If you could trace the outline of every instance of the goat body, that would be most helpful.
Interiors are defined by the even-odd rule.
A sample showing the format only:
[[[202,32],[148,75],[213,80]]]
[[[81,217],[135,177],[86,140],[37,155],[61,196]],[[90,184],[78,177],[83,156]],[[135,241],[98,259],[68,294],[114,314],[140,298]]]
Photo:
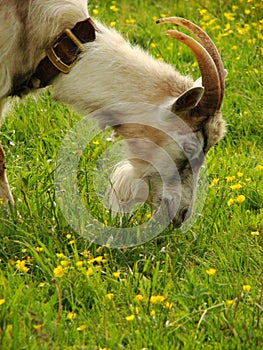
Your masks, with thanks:
[[[131,159],[117,165],[108,192],[109,205],[114,210],[122,212],[129,211],[134,204],[143,199],[157,207],[162,204],[167,212],[171,221],[178,227],[191,214],[199,169],[203,161],[203,155],[223,136],[225,129],[220,110],[224,87],[223,67],[219,56],[210,39],[199,28],[188,21],[174,17],[158,21],[178,24],[186,27],[199,38],[200,44],[184,34],[172,30],[166,33],[189,46],[197,58],[202,75],[203,86],[198,86],[191,77],[184,77],[170,65],[156,60],[150,55],[137,46],[133,46],[113,29],[108,28],[96,21],[96,40],[83,44],[84,49],[78,61],[68,74],[59,73],[51,82],[55,99],[71,105],[83,114],[109,108],[109,112],[99,120],[100,125],[111,125],[116,133],[127,139]],[[46,50],[60,33],[67,28],[73,28],[76,23],[89,17],[86,0],[12,0],[6,1],[0,0],[0,23],[1,28],[0,43],[1,50],[0,63],[0,113],[7,98],[18,85],[31,77],[42,59],[46,56]],[[4,152],[0,149],[0,196],[14,205],[14,201],[6,177],[4,162]],[[153,105],[158,109],[166,110],[169,116],[163,119],[151,113]],[[127,103],[139,104],[136,112],[115,107]],[[166,173],[164,177],[158,175],[151,164],[153,158],[157,159],[158,166]],[[155,147],[149,146],[149,142],[168,152],[170,156],[169,160]],[[173,134],[180,135],[179,146],[173,139]],[[141,186],[146,190],[146,195],[142,196]],[[183,128],[178,119],[188,126]],[[140,153],[144,154],[143,159],[138,159]],[[149,184],[153,193],[148,194]],[[169,169],[169,161],[174,165]],[[181,195],[177,197],[180,186]],[[141,185],[134,187],[135,182]]]

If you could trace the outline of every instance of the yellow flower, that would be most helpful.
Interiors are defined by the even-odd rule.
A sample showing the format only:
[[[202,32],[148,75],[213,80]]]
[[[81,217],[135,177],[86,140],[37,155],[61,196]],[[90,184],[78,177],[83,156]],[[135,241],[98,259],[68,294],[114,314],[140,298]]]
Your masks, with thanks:
[[[110,10],[112,10],[113,12],[117,12],[120,10],[115,6],[117,5],[112,5],[111,7],[110,5]]]
[[[21,272],[23,273],[27,273],[29,270],[29,268],[25,266],[26,262],[26,260],[17,260],[16,263],[16,269]]]
[[[56,253],[56,256],[59,258],[63,258],[66,256],[62,253]]]
[[[251,286],[247,284],[248,285],[243,285],[242,288],[244,292],[249,292],[251,290]]]
[[[83,267],[83,261],[77,261],[76,264],[77,267],[79,268]]]
[[[106,299],[111,300],[114,298],[114,294],[113,293],[109,293],[105,295]]]
[[[118,270],[117,272],[113,272],[112,274],[115,278],[119,278],[120,277],[120,273]]]
[[[98,9],[93,9],[93,11],[92,11],[95,16],[98,15],[99,12]]]
[[[150,301],[151,303],[155,303],[162,302],[165,300],[165,297],[161,295],[156,295],[158,296],[151,296]]]
[[[232,198],[231,198],[227,201],[227,205],[230,206],[233,204],[234,204],[235,200]]]
[[[224,13],[225,18],[230,21],[234,21],[235,19],[235,13],[231,13],[225,12],[227,13]]]
[[[42,288],[46,285],[44,284],[46,283],[43,282],[39,283],[38,287],[41,288]]]
[[[111,23],[110,21],[110,26],[112,27],[116,26],[116,21],[112,21]]]
[[[233,300],[227,299],[229,300],[226,300],[227,305],[231,306],[232,305],[233,305],[235,301]]]
[[[251,13],[251,10],[247,9],[246,8],[244,12],[247,16],[248,15]]]
[[[96,140],[94,141],[93,142],[94,145],[99,145],[101,143],[97,140]]]
[[[257,165],[256,167],[256,171],[257,170],[263,171],[263,165]]]
[[[239,172],[237,172],[237,176],[240,178],[243,177],[243,173]]]
[[[155,310],[151,310],[150,315],[150,316],[154,317],[156,313]]]
[[[165,301],[164,307],[169,310],[171,310],[173,306],[173,303],[167,301],[166,303]]]
[[[150,47],[151,49],[155,49],[157,46],[157,44],[152,42],[150,45]]]
[[[242,188],[242,185],[240,184],[234,184],[236,185],[232,185],[229,187],[233,190],[238,190]]]
[[[144,299],[143,295],[139,294],[134,297],[134,301],[142,301]]]
[[[135,315],[133,314],[125,317],[127,321],[133,321],[135,319]]]
[[[62,277],[64,275],[64,271],[62,266],[60,265],[53,269],[54,275],[56,277]]]
[[[136,21],[133,19],[126,19],[125,23],[126,21],[126,24],[134,24]]]
[[[5,303],[5,299],[0,299],[0,305],[4,304]]]
[[[254,237],[259,235],[260,234],[258,230],[256,231],[251,231],[250,234]]]
[[[77,328],[78,331],[82,331],[86,329],[86,326],[85,325],[81,325],[78,327]]]
[[[235,176],[227,176],[225,177],[226,181],[227,182],[232,182],[235,178]]]
[[[71,237],[71,234],[67,234],[66,237],[68,239],[72,238]]]
[[[71,312],[67,314],[67,318],[72,320],[75,319],[76,319],[77,315],[75,312]]]
[[[244,195],[240,195],[236,198],[236,202],[240,204],[244,202],[246,198],[245,197]]]
[[[212,276],[216,274],[217,270],[213,268],[209,268],[211,269],[206,270],[206,273],[210,276]]]
[[[217,185],[219,181],[219,178],[214,178],[211,183],[211,187],[213,187]]]
[[[88,276],[92,276],[90,275],[94,274],[94,269],[90,267],[89,267],[87,271],[86,272],[87,277]]]
[[[44,325],[42,324],[36,324],[32,326],[34,327],[33,328],[36,330],[42,330]]]
[[[36,247],[36,251],[38,252],[42,252],[43,251],[43,247]]]
[[[206,9],[203,9],[199,10],[201,16],[207,15],[208,11]]]

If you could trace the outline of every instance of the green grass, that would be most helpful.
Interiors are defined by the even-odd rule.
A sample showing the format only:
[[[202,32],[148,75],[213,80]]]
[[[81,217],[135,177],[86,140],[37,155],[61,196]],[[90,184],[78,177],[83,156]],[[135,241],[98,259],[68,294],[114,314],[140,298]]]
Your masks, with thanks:
[[[5,148],[9,178],[22,220],[14,214],[7,215],[3,212],[0,219],[0,348],[4,350],[39,349],[152,349],[261,349],[263,345],[263,177],[263,165],[262,66],[262,4],[259,0],[219,1],[128,1],[116,2],[117,12],[112,8],[113,2],[99,0],[90,4],[90,12],[95,8],[101,21],[113,25],[133,42],[148,48],[154,56],[174,64],[184,74],[199,75],[194,60],[188,49],[164,36],[165,27],[156,26],[152,18],[161,14],[183,16],[202,25],[218,46],[228,73],[223,113],[228,125],[228,134],[207,156],[207,165],[210,184],[204,208],[199,218],[188,232],[169,230],[156,239],[143,245],[127,249],[113,249],[97,246],[75,233],[63,217],[56,202],[53,182],[56,155],[63,138],[81,117],[67,107],[54,102],[49,91],[38,99],[29,98],[15,106],[1,127],[1,140]],[[98,143],[92,143],[86,148],[79,174],[79,183],[84,194],[92,191],[84,180],[97,160],[92,157],[102,154],[109,145],[102,136]],[[92,192],[87,203],[102,221],[108,219]],[[230,188],[238,183],[243,186],[239,189]],[[90,159],[89,166],[84,160]]]

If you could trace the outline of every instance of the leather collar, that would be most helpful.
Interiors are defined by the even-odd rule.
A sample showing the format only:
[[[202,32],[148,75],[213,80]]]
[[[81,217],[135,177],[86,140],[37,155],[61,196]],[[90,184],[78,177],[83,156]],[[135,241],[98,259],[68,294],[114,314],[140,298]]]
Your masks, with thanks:
[[[20,96],[28,90],[40,88],[47,86],[55,76],[62,72],[62,73],[67,74],[79,59],[81,53],[84,49],[82,44],[85,43],[94,41],[96,37],[95,32],[97,29],[95,24],[90,17],[82,21],[78,22],[72,29],[66,29],[57,37],[46,51],[46,56],[41,60],[32,76],[21,84],[14,85],[10,95],[11,96],[15,95]]]

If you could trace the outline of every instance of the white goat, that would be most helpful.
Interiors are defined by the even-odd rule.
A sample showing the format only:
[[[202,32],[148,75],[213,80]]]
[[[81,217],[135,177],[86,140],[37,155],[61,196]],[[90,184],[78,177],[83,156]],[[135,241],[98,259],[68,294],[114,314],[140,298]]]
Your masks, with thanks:
[[[138,201],[145,200],[157,207],[161,202],[173,225],[180,226],[191,214],[199,169],[203,162],[203,156],[225,133],[225,124],[221,115],[220,108],[224,93],[224,69],[219,55],[212,41],[199,27],[184,19],[175,17],[162,19],[157,22],[172,23],[185,27],[197,37],[200,43],[188,36],[175,30],[169,30],[167,34],[184,43],[191,49],[198,62],[202,77],[202,86],[197,86],[191,78],[183,76],[166,63],[158,61],[137,46],[133,47],[115,31],[89,19],[86,0],[0,0],[0,46],[1,50],[0,63],[0,110],[8,96],[24,94],[28,90],[52,84],[55,99],[71,105],[82,113],[88,113],[114,105],[99,123],[113,126],[114,131],[128,140],[131,159],[117,166],[113,175],[108,195],[113,210],[125,211]],[[6,178],[4,153],[1,147],[0,154],[0,196],[14,205],[14,201]],[[175,117],[161,120],[154,115],[149,114],[149,105],[167,109]],[[129,102],[142,103],[140,112],[125,111],[127,118],[117,109],[116,105]],[[168,153],[177,170],[170,174],[168,160],[158,153],[159,147]],[[147,159],[157,158],[158,164],[167,173],[161,177]],[[181,135],[180,146],[171,140],[171,132]],[[183,128],[178,119],[182,120],[188,128]],[[143,159],[137,159],[140,152],[144,154]],[[196,137],[194,142],[190,135],[189,130]],[[147,188],[146,198],[142,193]],[[147,143],[156,145],[156,149]],[[179,204],[179,188],[181,192]]]

